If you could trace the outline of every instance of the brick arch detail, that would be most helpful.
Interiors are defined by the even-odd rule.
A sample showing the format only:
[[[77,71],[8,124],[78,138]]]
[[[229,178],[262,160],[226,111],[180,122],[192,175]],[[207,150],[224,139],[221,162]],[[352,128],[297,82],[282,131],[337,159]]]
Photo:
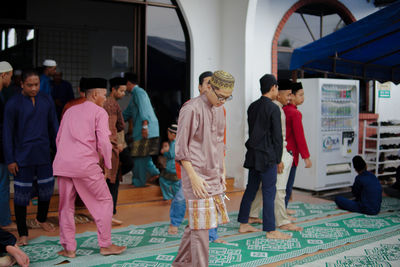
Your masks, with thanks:
[[[272,54],[271,56],[272,72],[277,78],[278,66],[278,41],[281,33],[286,23],[294,12],[305,5],[318,3],[327,5],[335,8],[338,14],[343,20],[347,24],[357,21],[353,15],[348,8],[337,0],[300,0],[293,5],[292,5],[290,9],[285,13],[280,22],[275,32],[274,37],[272,43]]]

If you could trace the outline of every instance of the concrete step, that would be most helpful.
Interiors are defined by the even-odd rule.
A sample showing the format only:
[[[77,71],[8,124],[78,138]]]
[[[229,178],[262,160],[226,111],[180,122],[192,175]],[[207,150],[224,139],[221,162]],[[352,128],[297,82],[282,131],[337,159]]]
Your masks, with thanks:
[[[150,202],[160,201],[164,201],[162,195],[161,191],[160,186],[152,184],[148,184],[144,187],[135,187],[129,184],[121,184],[119,187],[118,199],[117,206],[122,205],[141,203]],[[59,198],[58,190],[55,188],[55,192],[50,202],[49,212],[49,216],[57,216],[58,212]],[[35,217],[37,209],[37,200],[33,199],[30,204],[27,208],[27,215],[29,219]],[[243,190],[234,187],[234,178],[227,178],[227,194],[235,192],[239,192]],[[10,205],[13,219],[15,219],[14,214],[13,194],[11,194]],[[86,207],[77,207],[76,210],[78,212],[82,211],[86,211]]]

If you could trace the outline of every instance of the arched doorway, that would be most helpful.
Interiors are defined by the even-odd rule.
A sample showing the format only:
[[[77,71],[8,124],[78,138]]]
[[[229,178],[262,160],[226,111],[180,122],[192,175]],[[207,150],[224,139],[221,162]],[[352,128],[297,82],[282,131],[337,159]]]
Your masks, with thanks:
[[[281,20],[275,32],[272,44],[272,56],[271,65],[272,73],[281,78],[290,78],[291,74],[289,70],[290,59],[292,51],[296,48],[307,44],[314,41],[355,21],[356,19],[348,9],[343,4],[338,1],[330,0],[300,0],[291,7],[285,14]]]

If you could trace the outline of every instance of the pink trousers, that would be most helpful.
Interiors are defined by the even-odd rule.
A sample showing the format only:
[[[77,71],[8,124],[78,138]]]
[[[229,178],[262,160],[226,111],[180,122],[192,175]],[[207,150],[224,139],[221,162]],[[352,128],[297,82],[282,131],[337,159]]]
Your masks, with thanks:
[[[103,174],[100,173],[89,177],[78,178],[58,177],[59,203],[59,219],[60,241],[61,244],[66,250],[75,251],[77,246],[75,238],[75,222],[74,218],[75,210],[75,200],[77,192],[95,221],[97,228],[98,243],[100,247],[107,247],[111,245],[111,235],[113,208],[112,198]]]

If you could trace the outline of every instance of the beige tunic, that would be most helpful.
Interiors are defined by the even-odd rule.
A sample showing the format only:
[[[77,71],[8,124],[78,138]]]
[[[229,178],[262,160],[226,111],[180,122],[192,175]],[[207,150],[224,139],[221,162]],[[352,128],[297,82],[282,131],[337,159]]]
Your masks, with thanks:
[[[208,192],[210,196],[218,195],[223,193],[222,179],[223,173],[223,164],[225,148],[224,141],[225,119],[223,107],[215,107],[210,103],[204,94],[185,103],[181,110],[179,115],[178,126],[175,148],[175,160],[179,162],[183,160],[191,162],[196,173],[209,184]],[[182,181],[184,194],[186,199],[198,199],[193,193],[192,187],[187,174],[182,167]]]

